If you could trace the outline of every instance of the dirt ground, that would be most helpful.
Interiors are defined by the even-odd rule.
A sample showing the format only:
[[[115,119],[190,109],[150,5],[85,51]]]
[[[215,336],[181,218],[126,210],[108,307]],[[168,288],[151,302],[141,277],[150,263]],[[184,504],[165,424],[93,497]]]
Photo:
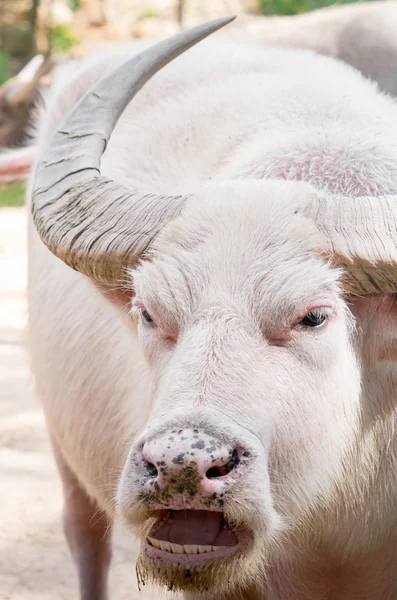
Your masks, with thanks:
[[[60,515],[62,505],[61,488],[50,451],[41,408],[34,397],[29,377],[23,339],[26,310],[25,290],[26,284],[26,247],[25,232],[26,214],[24,208],[10,209],[0,208],[0,600],[78,600],[77,584],[75,571],[61,530]],[[134,563],[138,548],[137,544],[125,531],[117,530],[115,536],[113,565],[111,572],[111,600],[153,600],[168,597],[157,590],[137,591]]]

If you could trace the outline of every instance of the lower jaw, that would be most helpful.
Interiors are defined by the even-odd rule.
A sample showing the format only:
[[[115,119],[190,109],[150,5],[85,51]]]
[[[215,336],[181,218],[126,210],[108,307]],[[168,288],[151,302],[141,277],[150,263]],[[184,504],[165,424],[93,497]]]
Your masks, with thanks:
[[[188,568],[205,565],[214,560],[224,559],[235,555],[240,549],[240,543],[236,544],[236,545],[201,554],[173,554],[173,553],[158,549],[146,542],[142,545],[142,551],[148,558],[160,560],[165,563]]]

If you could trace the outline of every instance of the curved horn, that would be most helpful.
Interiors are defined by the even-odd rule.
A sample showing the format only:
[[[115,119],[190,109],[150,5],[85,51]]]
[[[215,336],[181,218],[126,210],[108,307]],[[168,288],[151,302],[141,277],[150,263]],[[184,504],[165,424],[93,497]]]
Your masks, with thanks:
[[[19,74],[4,85],[1,91],[3,104],[11,108],[27,102],[28,102],[35,92],[37,88],[41,78],[51,70],[53,66],[52,60],[41,55],[36,55],[20,72]]]
[[[130,190],[100,175],[100,160],[110,136],[120,116],[128,104],[147,81],[160,69],[179,55],[209,35],[232,21],[236,17],[225,17],[183,32],[159,43],[123,64],[114,72],[97,83],[75,106],[58,129],[42,159],[38,163],[32,195],[32,214],[37,229],[42,240],[52,252],[70,266],[94,279],[108,283],[116,283],[124,280],[126,267],[134,267],[142,252],[146,249],[163,226],[180,212],[186,199],[182,196],[170,197]]]
[[[311,207],[305,213],[314,219],[325,241],[324,254],[332,258],[333,263],[344,268],[346,273],[345,284],[347,291],[364,295],[397,292],[397,196],[389,195],[380,197],[318,197]]]

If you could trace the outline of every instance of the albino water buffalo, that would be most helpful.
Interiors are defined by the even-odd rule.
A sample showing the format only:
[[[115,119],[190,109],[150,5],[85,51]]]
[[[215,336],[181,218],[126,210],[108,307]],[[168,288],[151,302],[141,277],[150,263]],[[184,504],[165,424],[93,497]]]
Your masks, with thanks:
[[[64,523],[66,535],[78,568],[82,600],[106,600],[112,522],[121,519],[142,542],[137,571],[140,582],[153,581],[194,599],[341,600],[383,600],[397,597],[396,333],[397,249],[397,104],[358,72],[340,62],[303,50],[269,49],[209,39],[174,61],[175,57],[231,20],[226,18],[192,29],[154,46],[137,56],[108,57],[57,84],[39,125],[40,158],[28,191],[33,216],[29,230],[29,346],[37,393],[43,404],[65,495]]]
[[[356,2],[342,6],[338,4],[306,13],[290,16],[274,16],[266,17],[245,15],[242,20],[243,27],[236,27],[231,30],[234,36],[273,45],[311,49],[323,54],[338,58],[357,68],[366,76],[377,82],[382,90],[397,96],[397,70],[395,66],[397,59],[397,0],[381,0],[376,2]]]

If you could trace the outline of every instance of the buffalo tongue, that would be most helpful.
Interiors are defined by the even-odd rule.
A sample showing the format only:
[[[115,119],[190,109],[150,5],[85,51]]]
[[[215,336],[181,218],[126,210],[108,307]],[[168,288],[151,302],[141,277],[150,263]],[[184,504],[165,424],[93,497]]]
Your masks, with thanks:
[[[154,527],[150,533],[150,536],[162,541],[183,545],[197,545],[210,546],[214,545],[221,546],[235,546],[238,542],[236,535],[229,529],[224,527],[223,513],[203,510],[180,510],[178,511],[172,511],[167,521],[161,524],[159,528]]]

